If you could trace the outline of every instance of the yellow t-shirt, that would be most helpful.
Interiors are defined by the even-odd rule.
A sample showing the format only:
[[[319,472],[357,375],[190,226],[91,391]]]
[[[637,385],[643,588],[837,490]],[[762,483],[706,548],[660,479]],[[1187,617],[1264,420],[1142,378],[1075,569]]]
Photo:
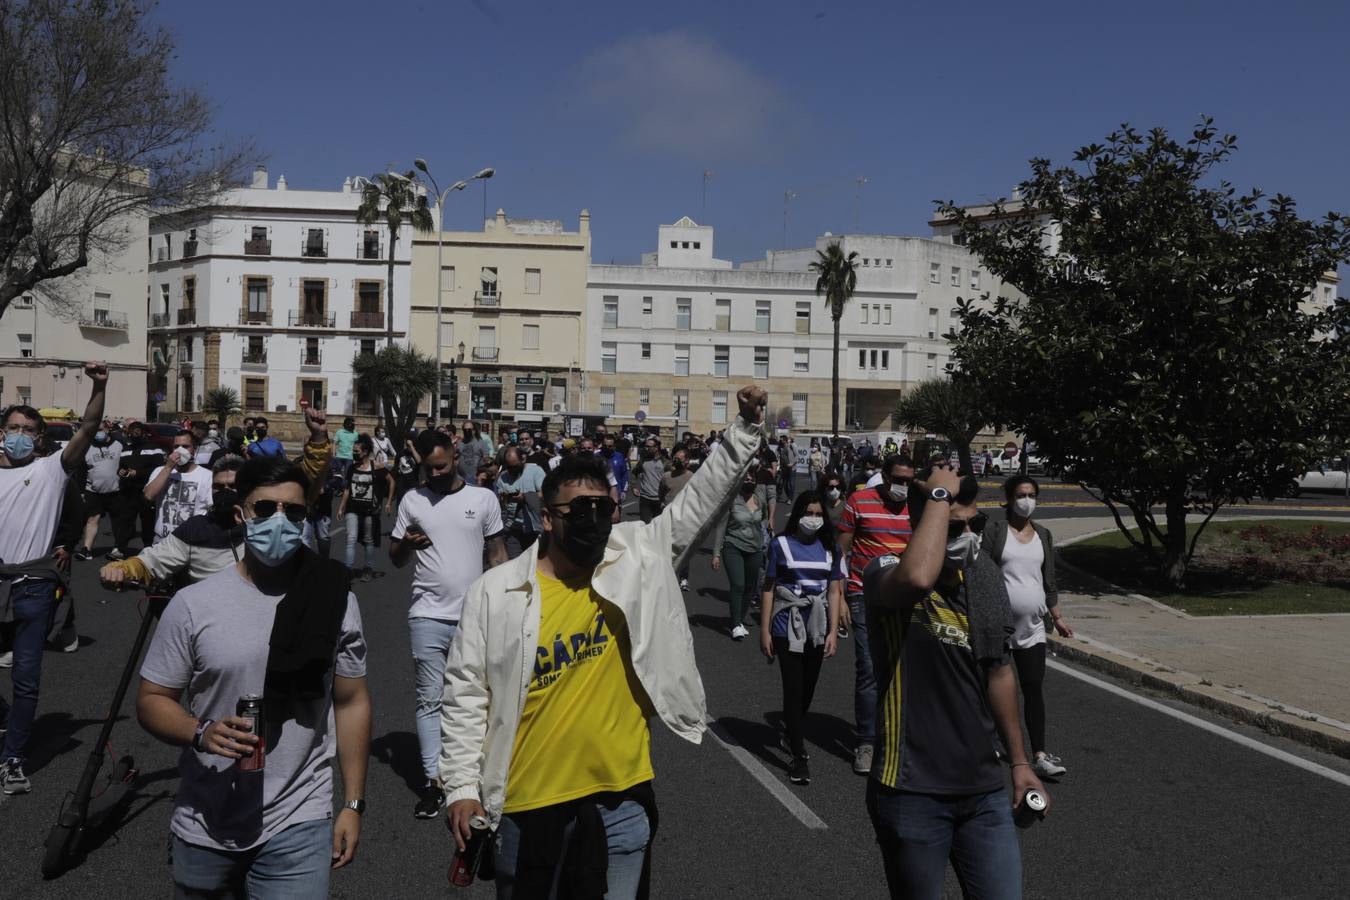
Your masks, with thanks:
[[[504,812],[514,813],[557,804],[598,792],[622,791],[653,778],[644,691],[625,659],[629,646],[626,624],[618,610],[601,599],[587,584],[575,588],[538,572],[541,598],[540,642],[515,742],[505,795]]]

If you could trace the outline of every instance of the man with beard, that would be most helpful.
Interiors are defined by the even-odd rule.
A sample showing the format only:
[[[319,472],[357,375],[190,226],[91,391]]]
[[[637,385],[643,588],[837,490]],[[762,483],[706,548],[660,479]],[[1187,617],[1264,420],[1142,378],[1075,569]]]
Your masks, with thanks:
[[[197,438],[193,432],[184,429],[173,437],[173,448],[165,463],[152,473],[143,493],[145,499],[155,504],[156,514],[154,541],[158,543],[168,537],[173,530],[193,516],[208,512],[211,507],[211,472],[196,462]]]
[[[648,719],[655,714],[677,735],[698,744],[706,727],[706,705],[676,571],[730,499],[759,446],[766,393],[752,385],[739,391],[740,417],[723,446],[653,522],[614,524],[607,465],[588,453],[562,461],[543,486],[545,542],[480,578],[470,589],[445,674],[440,772],[450,795],[450,826],[461,849],[471,833],[470,819],[481,816],[497,829],[496,877],[499,897],[552,898],[564,877],[569,896],[632,899],[644,890],[656,820]]]
[[[465,482],[451,435],[439,432],[424,432],[418,440],[426,484],[411,490],[400,501],[389,554],[394,566],[402,568],[416,556],[409,621],[412,653],[415,665],[416,725],[426,782],[414,811],[416,818],[437,818],[445,801],[435,763],[440,749],[440,717],[447,655],[460,621],[466,590],[482,573],[485,546],[492,567],[507,560],[499,501],[492,491]]]

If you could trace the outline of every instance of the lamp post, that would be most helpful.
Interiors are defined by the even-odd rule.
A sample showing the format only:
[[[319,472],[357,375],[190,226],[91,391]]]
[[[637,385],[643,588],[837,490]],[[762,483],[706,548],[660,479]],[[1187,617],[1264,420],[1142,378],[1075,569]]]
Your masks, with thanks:
[[[489,179],[495,175],[495,169],[491,167],[483,168],[468,179],[457,181],[442,191],[431,172],[425,159],[418,157],[414,162],[415,167],[428,177],[437,196],[437,239],[436,296],[436,359],[439,370],[441,363],[442,335],[442,287],[441,289],[444,227],[443,216],[446,199],[451,192],[464,190],[471,181]],[[451,419],[454,416],[452,399]]]
[[[457,350],[457,356],[452,358],[450,365],[451,373],[451,383],[450,418],[453,428],[453,422],[457,415],[457,396],[458,390],[456,368],[458,364],[462,364],[465,353],[465,344],[462,340],[458,345]]]

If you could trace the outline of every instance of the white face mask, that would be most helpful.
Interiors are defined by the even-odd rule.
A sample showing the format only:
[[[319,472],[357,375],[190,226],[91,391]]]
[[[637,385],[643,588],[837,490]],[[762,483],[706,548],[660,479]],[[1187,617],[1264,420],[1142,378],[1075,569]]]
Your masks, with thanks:
[[[889,491],[889,496],[893,501],[902,503],[906,501],[908,496],[908,485],[897,482],[890,484]]]
[[[841,494],[840,490],[836,488],[833,488],[829,490],[828,489],[827,494],[828,498],[832,501],[836,501],[840,498]]]
[[[799,519],[798,527],[803,536],[811,537],[815,535],[823,525],[823,517],[819,516],[804,516]]]
[[[1024,518],[1029,518],[1033,513],[1036,507],[1036,498],[1032,496],[1024,496],[1013,499],[1013,508],[1016,514]]]
[[[981,541],[981,536],[969,531],[966,531],[953,540],[948,542],[946,550],[946,563],[956,568],[964,568],[972,562],[979,552]]]

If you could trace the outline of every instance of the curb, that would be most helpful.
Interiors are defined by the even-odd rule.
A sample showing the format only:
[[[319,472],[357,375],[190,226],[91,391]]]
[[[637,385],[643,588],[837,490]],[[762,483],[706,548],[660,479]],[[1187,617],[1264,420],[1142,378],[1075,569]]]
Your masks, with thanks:
[[[1207,682],[1196,675],[1171,669],[1144,659],[1095,647],[1081,639],[1066,640],[1055,636],[1048,639],[1053,652],[1062,658],[1079,663],[1130,683],[1152,689],[1243,723],[1257,727],[1269,734],[1290,739],[1324,752],[1350,760],[1350,731],[1319,721],[1294,714],[1275,704],[1259,702],[1227,688]]]

